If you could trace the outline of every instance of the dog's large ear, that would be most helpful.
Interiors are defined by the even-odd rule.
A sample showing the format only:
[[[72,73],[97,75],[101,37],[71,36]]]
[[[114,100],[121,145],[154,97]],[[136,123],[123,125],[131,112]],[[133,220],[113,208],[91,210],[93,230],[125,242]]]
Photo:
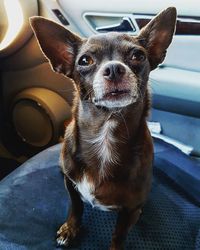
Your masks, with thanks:
[[[164,59],[166,54],[166,50],[170,44],[175,30],[176,22],[176,8],[172,7],[169,7],[160,13],[154,18],[143,28],[142,29],[138,36],[138,39],[141,43],[146,49],[148,53],[148,58],[150,63],[151,69],[152,70],[156,68],[158,64],[162,63]]]
[[[42,17],[31,17],[30,22],[33,30],[38,40],[40,47],[52,66],[53,70],[59,73],[69,76],[71,75],[73,68],[77,51],[82,41],[80,37],[74,34],[60,25],[54,22],[49,20]]]

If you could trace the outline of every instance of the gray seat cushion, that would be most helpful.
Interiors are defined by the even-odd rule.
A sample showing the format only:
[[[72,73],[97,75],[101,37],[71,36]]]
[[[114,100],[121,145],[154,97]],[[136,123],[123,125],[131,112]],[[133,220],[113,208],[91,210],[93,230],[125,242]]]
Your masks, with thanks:
[[[64,187],[62,174],[58,166],[60,149],[60,145],[56,145],[40,153],[28,161],[0,182],[0,249],[4,250],[21,249],[27,249],[50,250],[57,249],[55,240],[56,232],[59,227],[65,220],[69,211],[70,203],[69,197]],[[172,155],[174,151],[181,157],[181,153],[170,147],[166,144],[156,141],[156,148],[153,185],[152,190],[141,217],[138,223],[129,233],[126,243],[126,249],[154,250],[157,249],[188,249],[200,249],[200,210],[199,205],[193,198],[189,196],[181,186],[169,176],[164,173],[163,169],[158,166],[162,164],[162,155],[171,150]],[[108,248],[116,218],[116,212],[105,212],[92,209],[89,205],[85,205],[85,210],[83,218],[83,227],[78,239],[74,243],[71,249],[103,250]],[[164,164],[169,164],[165,159]]]

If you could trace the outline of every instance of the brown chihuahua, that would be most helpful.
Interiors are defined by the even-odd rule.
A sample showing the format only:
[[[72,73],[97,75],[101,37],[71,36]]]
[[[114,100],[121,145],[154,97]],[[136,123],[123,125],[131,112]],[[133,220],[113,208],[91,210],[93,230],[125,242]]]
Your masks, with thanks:
[[[111,244],[110,249],[123,249],[123,244],[130,227],[136,223],[151,187],[153,148],[151,136],[147,127],[146,120],[150,106],[150,100],[148,86],[149,72],[165,59],[166,50],[171,42],[176,24],[176,11],[175,7],[170,7],[159,14],[146,25],[137,36],[119,33],[113,33],[94,35],[87,39],[78,36],[56,23],[41,17],[31,17],[31,24],[42,50],[50,62],[54,71],[65,75],[74,80],[75,94],[73,109],[73,117],[66,130],[61,157],[65,183],[70,195],[72,203],[71,211],[67,221],[61,227],[57,233],[57,243],[61,246],[68,246],[79,232],[83,210],[83,201],[89,202],[92,206],[105,210],[118,210],[118,216]]]

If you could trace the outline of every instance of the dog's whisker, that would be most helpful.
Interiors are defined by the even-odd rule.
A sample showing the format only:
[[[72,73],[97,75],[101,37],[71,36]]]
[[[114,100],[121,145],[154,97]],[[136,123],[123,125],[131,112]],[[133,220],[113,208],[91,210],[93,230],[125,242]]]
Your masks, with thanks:
[[[149,85],[151,90],[152,88],[153,92],[157,92],[156,91],[153,85],[159,86],[160,85],[160,81],[156,80],[152,78],[149,78],[149,83],[150,81]],[[153,84],[151,84],[152,81]]]
[[[93,91],[92,86],[88,91],[87,89],[87,93],[83,96],[83,100],[86,100],[88,96],[89,98],[90,95]]]
[[[128,139],[130,136],[128,127],[125,119],[122,113],[122,111],[119,111],[119,114],[122,119],[126,129],[127,134],[127,138],[124,139]]]
[[[149,81],[154,83],[160,85],[160,81],[154,79],[150,77],[149,76]],[[150,83],[150,85],[151,85],[151,84]]]

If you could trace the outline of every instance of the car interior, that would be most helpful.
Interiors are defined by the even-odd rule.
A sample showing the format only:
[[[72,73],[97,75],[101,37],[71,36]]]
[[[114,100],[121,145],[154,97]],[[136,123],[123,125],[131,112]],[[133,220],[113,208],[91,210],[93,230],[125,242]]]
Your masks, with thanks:
[[[186,1],[170,0],[159,1],[135,0],[86,1],[70,0],[1,0],[0,5],[0,158],[0,249],[56,249],[55,235],[57,230],[70,210],[70,199],[66,194],[62,175],[59,166],[59,157],[65,129],[71,120],[74,88],[72,80],[52,71],[50,64],[41,51],[29,23],[29,18],[33,16],[41,16],[52,20],[74,32],[84,37],[113,31],[127,33],[134,36],[160,11],[170,6],[175,6],[178,12],[176,31],[164,62],[156,69],[151,72],[149,82],[152,95],[152,107],[148,122],[149,129],[154,140],[154,154],[152,191],[139,221],[136,226],[130,232],[126,241],[126,249],[200,249],[200,66],[200,19],[199,4],[197,0]],[[71,249],[107,249],[114,224],[115,213],[104,213],[97,211],[87,205],[83,218],[84,230]],[[66,212],[66,202],[69,206]]]

